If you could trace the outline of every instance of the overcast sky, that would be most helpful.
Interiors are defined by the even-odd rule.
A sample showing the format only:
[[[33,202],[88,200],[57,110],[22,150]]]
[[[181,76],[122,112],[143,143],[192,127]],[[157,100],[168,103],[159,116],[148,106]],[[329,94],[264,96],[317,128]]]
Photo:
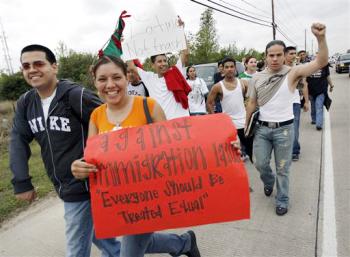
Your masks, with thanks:
[[[43,44],[54,50],[58,45],[58,41],[63,41],[68,48],[80,52],[86,52],[97,53],[112,33],[121,10],[125,10],[136,17],[145,13],[159,3],[159,0],[31,0],[10,0],[0,2],[0,18],[6,34],[7,43],[12,61],[13,70],[18,71],[19,65],[19,55],[22,48],[26,45],[34,43]],[[285,35],[294,42],[289,42],[278,31],[276,37],[285,41],[288,46],[297,44],[299,49],[304,49],[304,34],[306,29],[307,51],[316,51],[316,42],[310,31],[311,23],[317,21],[327,24],[327,36],[330,53],[343,52],[350,48],[350,0],[275,0],[275,7],[276,23]],[[263,52],[266,43],[272,39],[272,28],[254,24],[214,11],[214,15],[219,43],[222,47],[234,42],[240,48],[254,48]],[[213,0],[213,1],[254,17],[256,22],[260,20],[271,20],[271,0]],[[173,0],[172,2],[176,12],[180,15],[185,22],[185,31],[194,33],[198,32],[201,12],[206,8],[189,0]],[[0,57],[0,69],[6,69],[3,48],[1,44]],[[206,0],[195,0],[222,10],[224,9]],[[230,13],[237,14],[225,9]]]

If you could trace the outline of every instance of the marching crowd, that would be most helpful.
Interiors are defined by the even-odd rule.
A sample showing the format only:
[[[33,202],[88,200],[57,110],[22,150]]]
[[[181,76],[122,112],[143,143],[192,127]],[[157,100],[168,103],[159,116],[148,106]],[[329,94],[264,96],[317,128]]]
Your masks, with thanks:
[[[288,212],[289,194],[289,171],[292,160],[298,161],[300,153],[300,145],[298,141],[300,111],[302,107],[306,112],[311,102],[311,123],[316,125],[316,130],[322,130],[324,101],[327,97],[328,85],[333,89],[333,84],[329,77],[328,60],[328,53],[324,24],[314,23],[311,29],[318,42],[319,50],[315,58],[307,62],[305,58],[305,51],[298,51],[298,62],[296,62],[296,47],[286,47],[283,41],[275,40],[268,43],[265,50],[264,68],[253,56],[246,57],[244,62],[246,70],[236,78],[236,61],[229,56],[219,62],[219,71],[214,75],[215,83],[210,91],[203,79],[196,76],[195,66],[187,66],[189,53],[187,49],[183,50],[176,65],[169,67],[166,55],[162,54],[151,57],[154,72],[145,71],[132,61],[125,62],[114,56],[104,55],[96,62],[91,71],[98,95],[71,81],[57,79],[58,66],[55,56],[50,49],[41,45],[30,45],[23,48],[21,54],[21,64],[24,78],[33,89],[24,94],[18,99],[10,143],[10,167],[13,174],[12,184],[18,199],[32,201],[36,198],[36,192],[31,182],[28,167],[28,160],[31,154],[29,144],[34,139],[38,142],[42,150],[42,158],[47,172],[59,196],[64,201],[64,216],[66,223],[67,256],[84,257],[90,256],[92,242],[101,250],[102,256],[140,257],[147,253],[168,253],[173,256],[185,255],[192,257],[200,256],[194,232],[190,230],[184,234],[154,233],[124,236],[120,242],[114,238],[106,239],[97,239],[94,233],[88,184],[86,179],[90,173],[98,171],[95,166],[85,162],[82,158],[87,137],[125,127],[140,126],[154,122],[195,115],[207,115],[221,111],[230,116],[237,130],[243,159],[249,157],[259,172],[264,186],[264,193],[267,197],[271,196],[276,184],[276,214],[281,216]],[[258,109],[259,113],[253,137],[247,137],[246,132],[251,116]],[[270,163],[273,152],[277,171],[272,170]],[[218,101],[222,109],[214,107]],[[235,141],[234,149],[239,151],[238,147]],[[256,64],[260,64],[259,73]]]

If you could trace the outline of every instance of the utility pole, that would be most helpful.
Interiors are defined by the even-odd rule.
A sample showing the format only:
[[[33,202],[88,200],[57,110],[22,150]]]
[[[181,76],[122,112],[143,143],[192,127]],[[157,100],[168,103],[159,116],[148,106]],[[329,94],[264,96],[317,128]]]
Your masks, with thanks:
[[[273,40],[277,39],[276,38],[276,26],[275,22],[274,9],[274,0],[271,0],[272,6],[272,22],[273,36]]]
[[[7,66],[7,70],[8,74],[13,74],[13,70],[11,62],[11,58],[10,56],[8,47],[5,33],[3,25],[0,19],[1,30],[0,39],[1,37],[2,46],[4,54],[4,58]]]

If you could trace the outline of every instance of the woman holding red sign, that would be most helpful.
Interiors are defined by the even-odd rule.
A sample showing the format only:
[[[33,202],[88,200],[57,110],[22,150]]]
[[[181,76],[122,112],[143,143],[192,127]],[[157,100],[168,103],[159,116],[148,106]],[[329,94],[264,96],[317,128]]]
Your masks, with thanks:
[[[160,106],[154,99],[128,95],[127,92],[128,81],[126,76],[127,72],[126,65],[121,59],[111,56],[102,56],[95,65],[92,70],[95,85],[100,96],[106,103],[94,110],[90,118],[89,133],[89,137],[99,134],[123,128],[141,126],[153,122],[162,121],[166,120],[164,112]],[[182,254],[192,257],[201,257],[196,242],[196,237],[193,231],[189,231],[181,235],[166,233],[149,233],[124,236],[122,240],[121,252],[120,257],[142,257],[146,253],[168,253],[173,256],[178,256]],[[95,166],[77,159],[72,165],[72,172],[75,177],[79,179],[84,179],[88,177],[90,172],[96,172],[97,170]]]

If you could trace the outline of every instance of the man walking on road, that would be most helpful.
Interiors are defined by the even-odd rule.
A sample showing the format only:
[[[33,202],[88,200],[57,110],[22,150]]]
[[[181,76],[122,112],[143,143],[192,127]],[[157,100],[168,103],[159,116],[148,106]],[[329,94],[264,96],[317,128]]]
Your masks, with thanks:
[[[41,147],[42,158],[47,172],[59,196],[64,201],[64,216],[66,223],[66,257],[89,257],[92,241],[102,252],[102,257],[114,257],[119,256],[120,248],[120,243],[114,239],[107,239],[99,240],[95,238],[91,213],[88,181],[75,179],[71,171],[71,162],[82,157],[86,139],[90,114],[101,102],[96,95],[78,85],[67,80],[57,80],[57,64],[55,56],[50,49],[41,45],[29,45],[22,49],[21,56],[21,62],[23,75],[26,81],[33,89],[24,94],[18,99],[10,141],[10,167],[13,174],[12,182],[17,199],[24,200],[31,202],[36,199],[36,192],[31,182],[28,166],[28,160],[31,154],[29,144],[34,138]]]
[[[277,187],[276,206],[275,210],[277,215],[283,215],[288,212],[289,198],[289,169],[291,164],[292,154],[292,148],[294,136],[293,119],[293,107],[292,103],[295,90],[300,79],[308,76],[323,67],[328,63],[328,50],[325,35],[325,25],[318,23],[314,23],[311,28],[312,32],[317,39],[319,48],[319,53],[316,59],[306,64],[290,67],[284,65],[285,57],[285,44],[279,40],[274,40],[267,44],[265,52],[266,56],[267,68],[263,71],[257,74],[251,79],[249,87],[246,124],[258,105],[261,113],[260,114],[257,128],[254,139],[253,148],[253,156],[255,156],[255,166],[260,173],[260,177],[264,185],[264,192],[267,197],[272,194],[275,182]],[[276,167],[276,178],[272,171],[270,164],[272,150],[274,150],[275,163]]]
[[[294,93],[293,103],[294,125],[294,136],[292,156],[292,161],[298,161],[300,153],[299,132],[300,118],[301,107],[303,107],[304,111],[308,111],[309,107],[309,100],[307,84],[305,78],[298,81],[297,87]],[[290,67],[292,67],[295,65],[296,55],[296,48],[293,46],[287,46],[285,52],[285,64]],[[301,97],[303,97],[304,106],[301,106]]]
[[[328,85],[330,85],[330,92],[332,92],[334,86],[332,82],[330,77],[329,64],[326,65],[314,73],[306,79],[308,84],[308,89],[310,94],[311,110],[311,124],[315,124],[318,131],[322,130],[323,126],[323,107],[326,97],[328,97]]]
[[[228,114],[230,117],[237,130],[237,133],[241,143],[244,147],[246,154],[252,159],[252,142],[251,138],[246,138],[244,135],[244,129],[246,116],[246,112],[244,104],[244,96],[246,92],[248,82],[246,80],[242,80],[235,77],[236,69],[236,61],[229,57],[225,57],[222,61],[224,68],[224,79],[215,84],[211,89],[208,96],[207,105],[208,112],[213,115],[214,111],[215,101],[218,98],[220,101],[222,108],[222,112]]]

